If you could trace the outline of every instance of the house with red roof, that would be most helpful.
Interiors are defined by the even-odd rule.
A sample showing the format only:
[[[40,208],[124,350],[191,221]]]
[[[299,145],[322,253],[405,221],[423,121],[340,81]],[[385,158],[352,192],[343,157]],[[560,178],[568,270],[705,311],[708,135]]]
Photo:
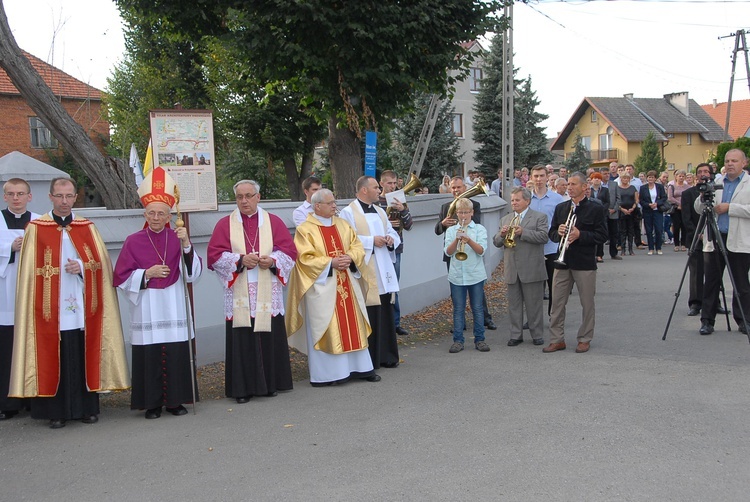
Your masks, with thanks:
[[[731,139],[737,139],[743,137],[750,137],[750,99],[744,100],[732,101],[730,112],[729,135]],[[726,118],[728,106],[726,102],[718,103],[715,99],[712,104],[701,105],[704,110],[724,129],[726,125]]]
[[[62,155],[62,148],[51,133],[28,105],[4,70],[0,69],[0,157],[14,151],[20,152],[43,162],[49,163],[50,159],[48,152],[55,156]],[[103,119],[102,94],[99,90],[69,75],[25,51],[22,51],[71,117],[82,126],[99,150],[104,153],[109,137],[109,124]]]

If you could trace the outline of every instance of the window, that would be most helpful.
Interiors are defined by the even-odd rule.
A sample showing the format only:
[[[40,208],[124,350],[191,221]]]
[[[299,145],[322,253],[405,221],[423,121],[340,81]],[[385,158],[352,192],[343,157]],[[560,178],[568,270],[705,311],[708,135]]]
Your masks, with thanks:
[[[470,68],[470,91],[474,92],[478,92],[481,88],[481,82],[483,78],[483,72],[482,68]]]
[[[452,133],[459,138],[463,138],[464,134],[463,135],[462,118],[462,114],[452,114]]]
[[[599,150],[604,151],[608,151],[613,149],[613,129],[611,126],[606,129],[606,134],[599,135]]]
[[[693,172],[693,167],[692,163],[688,163],[687,166],[687,172]]]
[[[591,140],[590,136],[584,136],[586,137],[581,137],[581,143],[587,151],[591,151]]]
[[[668,166],[668,170],[670,171],[674,171],[675,169],[675,164],[673,163],[669,163]]]
[[[29,120],[31,139],[31,146],[34,148],[57,148],[58,144],[56,139],[52,135],[51,133],[37,117],[30,117]]]
[[[594,123],[598,121],[598,116],[596,110],[591,110],[591,122]]]
[[[687,133],[686,136],[686,141],[687,145],[692,145],[692,133]]]

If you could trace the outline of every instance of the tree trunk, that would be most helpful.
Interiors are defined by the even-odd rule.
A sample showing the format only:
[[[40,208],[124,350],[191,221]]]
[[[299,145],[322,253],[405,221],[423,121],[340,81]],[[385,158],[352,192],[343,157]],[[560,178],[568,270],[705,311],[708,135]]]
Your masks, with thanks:
[[[0,2],[0,66],[5,70],[13,84],[27,103],[94,184],[101,195],[106,206],[111,209],[139,207],[139,199],[137,195],[132,173],[122,160],[106,157],[99,152],[81,125],[76,122],[64,109],[56,97],[20,50],[10,30],[4,8]]]
[[[333,190],[337,199],[356,197],[356,182],[363,172],[359,140],[353,132],[347,128],[336,128],[337,121],[334,117],[329,122],[329,157],[334,186]]]

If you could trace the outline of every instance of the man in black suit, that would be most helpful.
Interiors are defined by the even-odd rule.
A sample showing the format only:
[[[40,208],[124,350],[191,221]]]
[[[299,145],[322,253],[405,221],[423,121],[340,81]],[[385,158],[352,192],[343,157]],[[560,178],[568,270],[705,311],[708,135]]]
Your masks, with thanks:
[[[689,258],[688,263],[690,272],[688,305],[689,309],[688,316],[696,316],[700,314],[702,305],[704,276],[704,264],[702,247],[700,243]],[[696,185],[683,191],[681,197],[681,204],[682,210],[681,215],[686,235],[686,241],[692,243],[700,217],[694,208],[694,203],[701,193]],[[706,163],[700,163],[696,169],[696,177],[699,181],[705,178],[713,180],[713,171],[710,165]]]
[[[441,206],[438,221],[435,226],[435,235],[443,235],[446,229],[456,224],[455,214],[448,217],[448,212],[451,202],[447,202]],[[466,191],[466,186],[463,179],[459,176],[454,176],[450,182],[450,189],[455,199]],[[488,310],[486,298],[486,293],[483,300],[484,314],[484,321],[486,329],[496,330],[496,327]],[[481,205],[476,201],[470,198],[473,206],[473,214],[472,219],[475,223],[480,224]],[[443,260],[446,264],[448,269],[450,268],[450,257],[443,253]]]
[[[609,187],[603,185],[603,175],[597,172],[593,172],[589,177],[590,191],[590,198],[600,201],[603,207],[604,216],[606,221],[609,217],[610,197]],[[597,256],[597,262],[603,262],[604,250],[604,243],[602,243],[597,245],[596,258]]]

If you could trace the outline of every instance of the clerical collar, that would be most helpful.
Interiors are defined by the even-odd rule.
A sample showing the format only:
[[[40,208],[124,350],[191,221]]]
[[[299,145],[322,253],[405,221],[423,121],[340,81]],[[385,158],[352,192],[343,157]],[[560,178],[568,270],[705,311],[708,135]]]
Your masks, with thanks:
[[[6,210],[9,215],[11,215],[17,219],[19,219],[23,217],[28,211],[24,211],[24,212],[19,214],[15,213],[8,207]]]
[[[373,204],[368,204],[359,199],[357,199],[361,206],[364,213],[373,213],[377,214],[377,210],[375,208]]]
[[[319,215],[316,213],[312,213],[314,217],[326,226],[330,226],[333,224],[332,219],[332,218]]]
[[[55,222],[59,224],[60,226],[65,227],[66,227],[71,223],[73,219],[73,215],[71,214],[64,218],[54,213],[51,213],[52,216]]]

